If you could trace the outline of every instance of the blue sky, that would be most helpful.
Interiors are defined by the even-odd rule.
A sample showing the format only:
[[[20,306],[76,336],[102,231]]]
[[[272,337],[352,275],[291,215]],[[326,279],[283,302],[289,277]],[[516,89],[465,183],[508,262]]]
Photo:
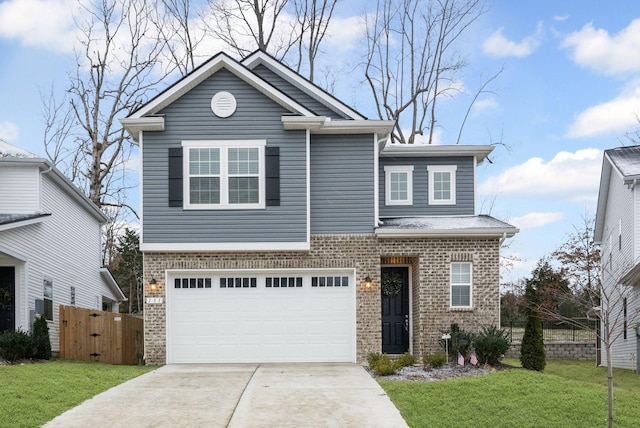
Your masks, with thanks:
[[[459,52],[467,58],[469,67],[461,82],[468,95],[485,79],[503,67],[503,71],[490,87],[492,92],[479,97],[464,131],[462,144],[487,144],[502,141],[490,158],[479,170],[478,211],[510,222],[522,230],[503,252],[521,259],[510,272],[503,272],[503,282],[528,275],[540,257],[550,254],[581,221],[581,215],[594,213],[603,150],[631,143],[624,135],[638,130],[640,111],[640,3],[636,0],[525,1],[489,0],[487,12],[469,30]],[[69,11],[75,8],[73,0],[8,0],[0,2],[0,138],[39,155],[44,155],[42,110],[39,92],[48,92],[52,85],[59,94],[67,84],[67,73],[73,71],[73,22]],[[338,6],[323,60],[339,66],[335,83],[336,95],[372,119],[376,116],[368,90],[357,71],[360,24],[365,5],[370,9],[372,2],[343,0]],[[445,110],[438,133],[439,144],[454,144],[458,131],[460,113],[465,105],[454,100]],[[214,54],[221,47],[213,41],[202,46],[201,57]],[[137,204],[137,192],[131,192],[132,203]]]

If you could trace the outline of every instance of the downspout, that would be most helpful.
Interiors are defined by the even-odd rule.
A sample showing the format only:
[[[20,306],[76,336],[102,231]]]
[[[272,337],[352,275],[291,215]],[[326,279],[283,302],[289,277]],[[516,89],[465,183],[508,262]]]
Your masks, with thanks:
[[[503,242],[505,241],[507,237],[507,233],[505,232],[503,232],[503,234],[499,241],[499,246],[501,247]]]
[[[37,184],[39,184],[39,188],[38,209],[39,212],[42,212],[42,193],[41,195],[42,189],[42,180]],[[40,172],[41,177],[43,175],[51,172],[53,168],[53,165],[45,161],[45,165],[48,163],[49,165],[48,169],[45,170]]]

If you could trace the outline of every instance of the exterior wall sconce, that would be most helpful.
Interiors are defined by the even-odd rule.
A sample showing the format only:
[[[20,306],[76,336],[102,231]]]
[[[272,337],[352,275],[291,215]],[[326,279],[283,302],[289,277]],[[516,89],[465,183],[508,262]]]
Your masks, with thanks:
[[[370,276],[367,275],[364,280],[363,287],[368,290],[372,288],[373,286],[373,282]]]
[[[156,291],[157,287],[157,280],[154,278],[152,278],[149,284],[150,284],[150,287],[151,291]]]

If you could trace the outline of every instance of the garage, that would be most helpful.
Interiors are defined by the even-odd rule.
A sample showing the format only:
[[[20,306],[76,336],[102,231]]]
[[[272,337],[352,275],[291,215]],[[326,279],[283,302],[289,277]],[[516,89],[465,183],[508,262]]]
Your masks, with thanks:
[[[351,270],[291,270],[283,271],[262,270],[258,271],[167,271],[167,363],[247,363],[270,362],[355,362],[356,343],[355,322],[355,272]]]

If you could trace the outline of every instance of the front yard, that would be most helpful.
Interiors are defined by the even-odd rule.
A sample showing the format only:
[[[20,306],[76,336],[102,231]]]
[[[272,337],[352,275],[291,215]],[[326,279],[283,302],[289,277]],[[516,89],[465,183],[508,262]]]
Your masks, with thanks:
[[[7,366],[0,366],[0,427],[38,427],[85,400],[118,384],[154,369],[150,366],[118,366],[99,363],[64,360],[56,360],[49,362]]]
[[[485,375],[434,382],[418,382],[396,381],[380,379],[380,383],[411,427],[444,427],[461,426],[492,427],[601,427],[607,425],[607,379],[606,368],[596,368],[593,362],[573,361],[549,361],[543,373],[528,371],[519,368],[501,371]],[[614,422],[616,426],[637,426],[640,419],[640,375],[628,370],[614,370]],[[509,360],[509,364],[517,364],[517,360]]]

